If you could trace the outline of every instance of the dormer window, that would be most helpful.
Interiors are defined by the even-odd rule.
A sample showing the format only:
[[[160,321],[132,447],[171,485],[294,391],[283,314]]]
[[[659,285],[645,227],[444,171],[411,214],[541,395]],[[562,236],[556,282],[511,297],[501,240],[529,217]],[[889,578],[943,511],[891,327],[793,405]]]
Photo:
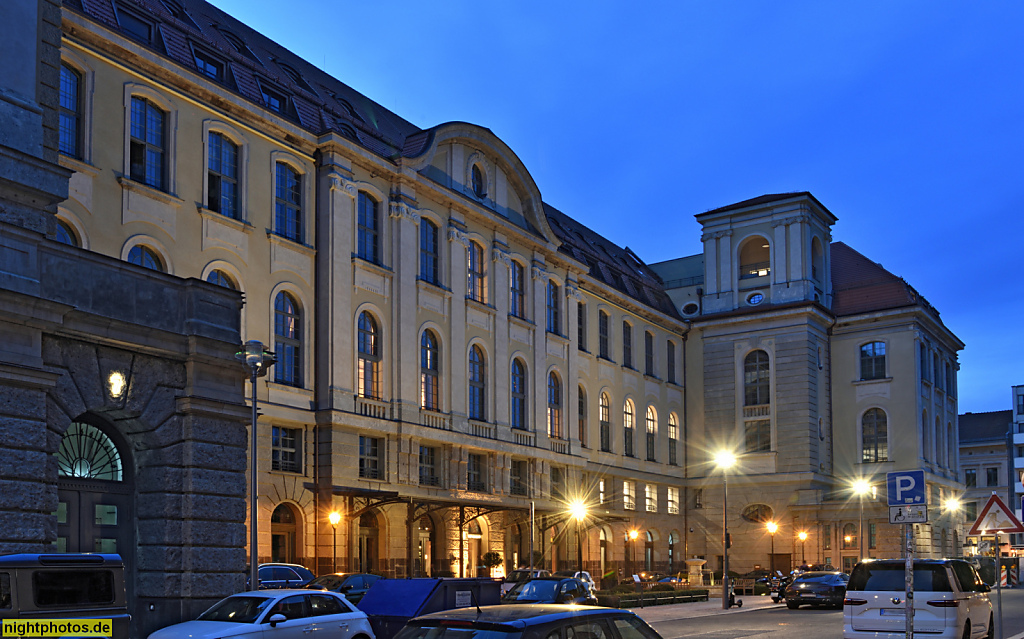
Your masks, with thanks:
[[[285,63],[278,60],[274,60],[277,64],[284,72],[295,84],[297,86],[311,93],[315,93],[311,87],[305,81],[296,69]]]
[[[124,10],[119,8],[118,13],[118,21],[122,30],[130,37],[146,44],[153,44],[154,24]]]
[[[269,86],[266,81],[259,79],[258,82],[263,100],[266,107],[270,110],[283,115],[288,115],[288,99],[285,94]]]
[[[221,83],[225,82],[225,66],[223,62],[201,50],[193,49],[193,54],[197,69],[202,75]]]
[[[255,60],[256,56],[240,37],[229,31],[221,27],[217,27],[218,31],[237,52],[242,55]]]
[[[471,169],[471,174],[472,188],[473,192],[477,197],[482,199],[486,197],[486,182],[483,173],[478,165],[474,164]]]

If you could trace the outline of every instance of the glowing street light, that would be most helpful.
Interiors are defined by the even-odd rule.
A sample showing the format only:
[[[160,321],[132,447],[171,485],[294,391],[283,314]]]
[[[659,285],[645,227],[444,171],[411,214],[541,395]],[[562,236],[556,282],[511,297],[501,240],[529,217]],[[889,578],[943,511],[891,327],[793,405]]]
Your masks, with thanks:
[[[769,521],[766,525],[767,530],[771,536],[771,540],[770,567],[770,571],[773,575],[775,570],[774,565],[774,536],[778,530],[778,526],[774,521]]]
[[[801,565],[805,565],[805,554],[804,550],[806,541],[808,537],[808,533],[804,531],[800,531],[797,536],[801,543]]]
[[[633,565],[635,558],[635,542],[639,535],[639,531],[634,528],[629,530],[627,534],[630,541],[630,554],[629,569],[630,575],[632,575]]]
[[[581,501],[575,501],[569,504],[569,511],[576,524],[577,557],[578,563],[578,571],[583,572],[582,550],[581,539],[581,524],[587,515],[587,507],[585,503]]]
[[[730,606],[729,587],[729,564],[728,559],[729,537],[727,526],[727,472],[736,462],[736,456],[731,451],[721,450],[715,454],[714,460],[716,465],[722,472],[723,484],[723,558],[722,599],[722,608],[728,610]]]
[[[858,478],[851,483],[851,489],[854,494],[858,496],[859,504],[859,520],[858,531],[859,553],[859,560],[864,558],[863,510],[863,503],[864,497],[872,491],[871,485],[865,478]]]
[[[337,558],[337,526],[341,519],[341,514],[336,511],[332,511],[329,515],[328,519],[333,529],[333,557],[332,566],[333,572],[337,572],[337,568],[336,564]]]

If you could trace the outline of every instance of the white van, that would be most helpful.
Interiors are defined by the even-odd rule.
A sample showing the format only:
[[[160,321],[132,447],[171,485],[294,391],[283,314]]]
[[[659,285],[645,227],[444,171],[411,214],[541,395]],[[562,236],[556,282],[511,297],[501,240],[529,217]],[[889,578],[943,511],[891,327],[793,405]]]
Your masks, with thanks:
[[[993,639],[993,608],[988,595],[990,588],[981,579],[974,567],[966,561],[945,559],[937,560],[920,559],[913,562],[914,577],[914,632],[928,635],[929,639]],[[866,560],[857,564],[851,574],[844,601],[843,639],[899,639],[905,636],[905,560]]]

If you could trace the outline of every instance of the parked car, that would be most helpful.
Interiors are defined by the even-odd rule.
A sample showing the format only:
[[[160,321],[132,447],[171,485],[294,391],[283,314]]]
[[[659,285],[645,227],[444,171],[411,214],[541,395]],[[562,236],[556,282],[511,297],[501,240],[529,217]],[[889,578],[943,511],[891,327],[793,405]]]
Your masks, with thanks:
[[[849,576],[840,571],[809,571],[801,574],[791,583],[785,586],[784,596],[788,609],[796,609],[802,605],[810,605],[814,607],[823,606],[842,608]]]
[[[588,571],[562,570],[560,571],[556,571],[553,576],[565,578],[575,578],[583,581],[591,592],[596,592],[596,584]]]
[[[503,581],[502,586],[502,594],[508,592],[512,587],[518,583],[523,582],[536,577],[546,577],[551,575],[550,571],[543,569],[518,569],[510,572]]]
[[[369,588],[382,577],[366,573],[336,573],[317,577],[307,584],[306,588],[330,591],[343,594],[352,604],[358,604]]]
[[[291,588],[299,588],[303,587],[315,578],[314,574],[303,566],[297,564],[279,563],[268,563],[259,565],[258,570],[259,589]]]
[[[597,605],[597,597],[582,580],[575,578],[563,578],[551,576],[532,579],[517,584],[502,597],[502,604],[525,603],[559,603],[593,605]]]
[[[212,639],[216,638],[283,639],[315,633],[317,639],[375,639],[366,615],[339,594],[325,591],[317,592],[293,589],[271,590],[252,591],[233,595],[222,600],[203,613],[195,620],[173,625],[150,634],[148,639]]]
[[[425,615],[411,620],[394,639],[456,639],[469,636],[482,637],[489,639],[544,639],[551,636],[560,636],[590,639],[661,639],[660,635],[634,613],[626,610],[594,607],[583,607],[540,604],[536,605],[516,605],[484,606],[480,608],[463,608]]]
[[[925,634],[936,639],[992,639],[993,633],[992,605],[989,599],[990,587],[984,583],[973,566],[966,561],[947,559],[918,559],[913,561],[913,610],[914,632]],[[898,639],[905,636],[905,560],[866,560],[857,564],[851,573],[844,602],[844,639]]]
[[[66,553],[0,555],[0,617],[4,620],[76,619],[85,622],[89,620],[109,620],[112,626],[107,636],[116,639],[128,639],[131,620],[127,609],[124,565],[120,556],[116,554]]]

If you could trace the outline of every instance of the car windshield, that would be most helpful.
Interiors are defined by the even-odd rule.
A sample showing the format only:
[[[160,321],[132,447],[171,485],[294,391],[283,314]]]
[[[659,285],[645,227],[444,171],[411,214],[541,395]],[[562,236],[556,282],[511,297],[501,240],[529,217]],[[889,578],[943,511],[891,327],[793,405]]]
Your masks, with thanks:
[[[273,599],[268,597],[250,596],[232,596],[219,602],[198,617],[202,621],[216,621],[240,623],[254,623],[263,611],[272,603]]]
[[[333,590],[342,584],[346,576],[332,575],[323,575],[312,580],[308,585],[312,587],[322,587],[328,590]]]
[[[514,599],[521,602],[554,601],[559,582],[556,580],[533,580],[520,583],[513,587],[506,596],[507,599]]]
[[[885,564],[863,563],[856,566],[851,576],[848,586],[848,591],[905,591],[905,568],[903,564]],[[914,568],[914,582],[913,587],[915,591],[946,592],[952,591],[944,565],[940,564],[925,565],[917,564]]]
[[[447,625],[429,626],[408,624],[396,635],[395,639],[520,639],[522,632],[514,630],[483,629],[472,626],[470,621],[464,625],[453,626]]]

